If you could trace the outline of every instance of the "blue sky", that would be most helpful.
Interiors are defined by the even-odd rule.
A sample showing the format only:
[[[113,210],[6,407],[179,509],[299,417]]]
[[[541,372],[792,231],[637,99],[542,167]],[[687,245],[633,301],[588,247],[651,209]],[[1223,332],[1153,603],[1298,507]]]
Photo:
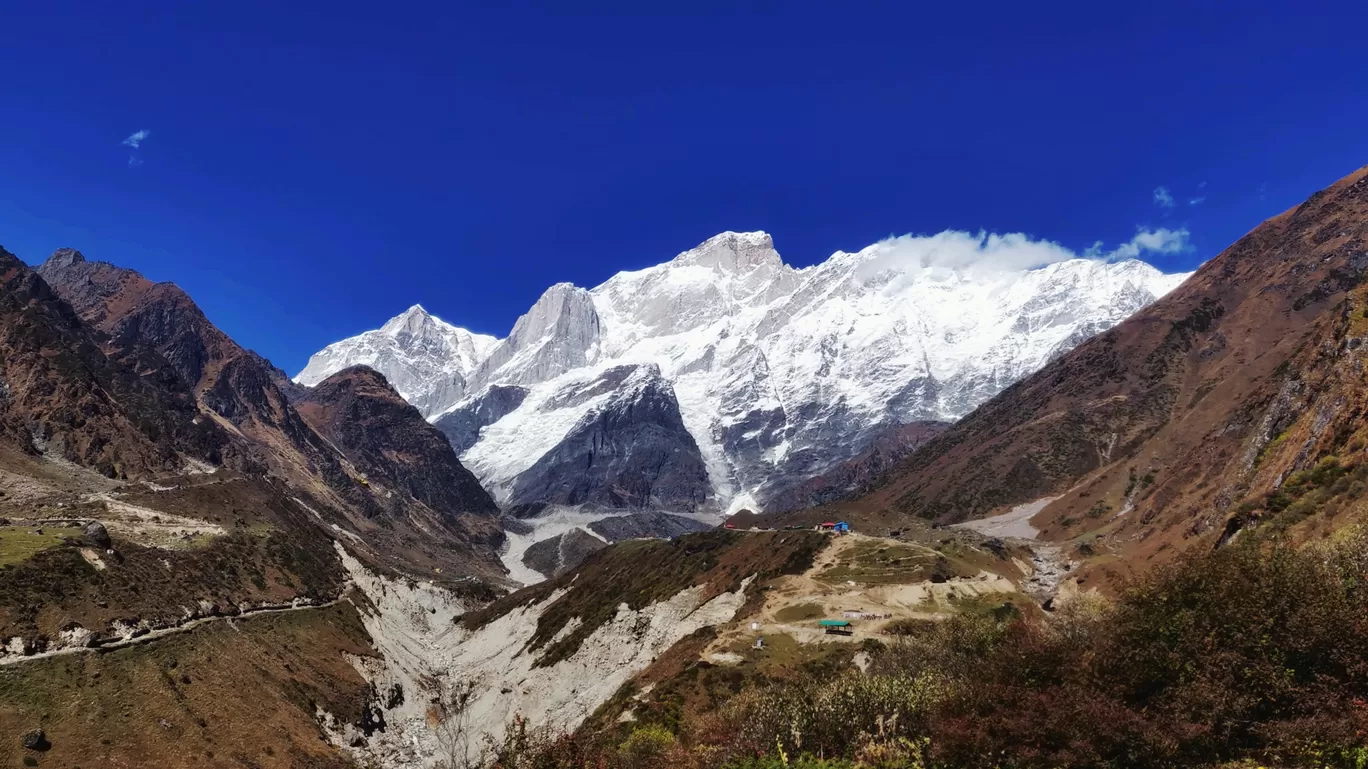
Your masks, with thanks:
[[[455,323],[500,336],[550,283],[594,285],[617,271],[658,263],[722,230],[768,230],[788,262],[803,266],[891,235],[956,229],[1027,233],[1081,251],[1099,240],[1115,246],[1145,228],[1187,229],[1191,249],[1152,259],[1165,270],[1191,268],[1260,222],[1368,161],[1368,60],[1356,33],[1368,20],[1364,3],[1147,3],[741,3],[257,3],[9,3],[0,13],[7,37],[0,53],[0,243],[32,263],[62,245],[183,285],[225,331],[294,373],[319,346],[377,325],[415,302]]]

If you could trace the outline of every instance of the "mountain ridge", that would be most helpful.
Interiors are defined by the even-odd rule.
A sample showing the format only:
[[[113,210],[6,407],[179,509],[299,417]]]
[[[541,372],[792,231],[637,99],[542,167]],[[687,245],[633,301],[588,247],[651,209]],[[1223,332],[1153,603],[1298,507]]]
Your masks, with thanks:
[[[593,416],[547,406],[564,402],[551,391],[573,391],[616,366],[646,364],[661,369],[691,440],[680,440],[673,450],[696,456],[706,469],[710,489],[705,507],[721,511],[751,508],[858,455],[884,430],[920,420],[955,420],[1004,387],[1168,291],[1187,274],[1166,275],[1141,261],[1082,258],[1046,242],[964,233],[885,241],[855,253],[838,252],[820,264],[798,269],[783,263],[768,233],[723,232],[657,266],[619,273],[590,290],[563,283],[548,288],[505,339],[493,341],[486,361],[444,363],[440,356],[423,359],[425,370],[445,372],[462,384],[440,396],[434,388],[409,398],[448,435],[495,496],[506,496],[520,475],[555,447],[539,438],[523,457],[508,447],[498,448],[498,472],[491,471],[488,427],[506,418],[543,435],[567,434],[570,423]],[[332,366],[371,361],[391,379],[409,377],[416,363],[323,353],[361,347],[382,329],[335,343],[317,355],[295,381],[312,381]],[[1056,261],[1029,269],[995,259],[1024,242],[1033,249],[1026,256]]]

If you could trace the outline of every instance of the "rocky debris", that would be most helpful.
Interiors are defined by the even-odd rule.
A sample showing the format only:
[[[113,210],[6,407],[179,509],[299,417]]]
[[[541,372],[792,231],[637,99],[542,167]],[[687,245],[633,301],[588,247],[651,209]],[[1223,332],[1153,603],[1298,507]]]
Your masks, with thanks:
[[[549,578],[557,576],[580,564],[590,555],[605,548],[608,544],[579,528],[574,528],[558,536],[535,543],[526,550],[522,559],[523,564]]]
[[[106,527],[98,521],[91,521],[84,526],[82,530],[83,537],[92,544],[102,549],[110,549],[112,546],[112,541]]]
[[[1052,607],[1061,582],[1071,569],[1073,565],[1063,558],[1061,548],[1057,546],[1033,543],[1031,557],[1033,572],[1022,586],[1022,591]]]
[[[48,751],[52,746],[43,729],[37,729],[26,732],[21,738],[21,745],[25,750],[38,751]]]
[[[391,579],[371,572],[343,550],[342,560],[357,587],[370,599],[360,617],[381,656],[353,659],[358,671],[380,691],[401,683],[406,695],[384,714],[386,731],[373,733],[364,747],[349,748],[362,764],[432,766],[441,747],[428,719],[430,702],[449,695],[465,682],[477,682],[464,712],[470,726],[468,756],[456,756],[458,763],[475,758],[474,752],[490,740],[498,744],[515,717],[525,718],[528,730],[572,730],[673,645],[697,630],[731,621],[746,600],[751,579],[742,579],[737,589],[705,600],[705,586],[698,585],[635,609],[622,609],[582,640],[575,651],[552,665],[538,665],[541,654],[527,651],[543,614],[568,593],[561,589],[542,594],[473,630],[454,620],[463,610],[455,596],[433,584]],[[318,716],[332,743],[346,747],[350,734],[328,714]],[[574,618],[561,632],[570,633],[580,622]]]
[[[506,515],[500,519],[500,524],[505,531],[511,534],[524,535],[528,535],[533,533],[535,529],[533,525],[519,518],[510,515]]]
[[[637,538],[673,538],[687,533],[709,530],[717,524],[682,516],[656,512],[648,512],[629,515],[604,518],[588,524],[588,528],[611,542]]]

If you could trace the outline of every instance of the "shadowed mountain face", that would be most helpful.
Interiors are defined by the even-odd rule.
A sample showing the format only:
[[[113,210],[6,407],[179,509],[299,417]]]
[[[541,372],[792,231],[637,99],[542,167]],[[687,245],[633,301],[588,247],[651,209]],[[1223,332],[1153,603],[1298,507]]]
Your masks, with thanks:
[[[593,397],[599,388],[618,388],[609,404],[591,418],[584,418],[552,449],[517,478],[508,500],[514,505],[540,503],[654,510],[697,510],[710,495],[707,472],[695,441],[684,425],[673,390],[653,366],[623,367],[612,369],[577,397]]]
[[[400,488],[444,517],[454,520],[464,514],[496,516],[499,511],[492,498],[460,463],[449,442],[389,385],[382,374],[365,367],[352,367],[332,375],[307,392],[296,405],[304,419],[336,446],[372,483],[383,480],[387,485]]]
[[[855,457],[822,474],[780,493],[764,504],[765,512],[784,512],[825,504],[869,490],[885,473],[918,448],[950,427],[950,423],[929,421],[898,426],[879,435],[867,449]]]
[[[949,522],[987,515],[1014,505],[1058,495],[1033,521],[1046,538],[1063,539],[1098,531],[1095,546],[1132,558],[1178,548],[1192,541],[1223,541],[1240,528],[1271,521],[1313,534],[1329,525],[1314,518],[1287,519],[1279,513],[1307,491],[1319,462],[1335,466],[1332,481],[1360,466],[1368,439],[1364,338],[1368,336],[1368,169],[1361,169],[1293,209],[1267,221],[1209,262],[1172,293],[1001,393],[911,455],[873,493],[837,507],[849,516],[882,519],[915,516]],[[1330,487],[1315,491],[1323,502],[1343,492]],[[1349,517],[1361,517],[1360,506],[1344,500]]]
[[[223,461],[228,442],[224,432],[200,414],[193,396],[166,362],[155,355],[141,355],[135,350],[103,350],[101,336],[85,324],[40,277],[7,251],[0,249],[0,430],[11,443],[27,453],[42,453],[88,466],[110,477],[142,477],[181,470],[187,459],[215,463]]]

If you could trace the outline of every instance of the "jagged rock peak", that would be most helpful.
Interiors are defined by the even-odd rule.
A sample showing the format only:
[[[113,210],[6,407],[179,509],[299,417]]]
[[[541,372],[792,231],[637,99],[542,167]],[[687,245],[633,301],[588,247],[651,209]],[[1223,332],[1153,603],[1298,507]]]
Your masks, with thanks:
[[[53,252],[46,261],[45,266],[50,265],[55,268],[63,268],[86,261],[84,255],[79,251],[73,248],[59,248]]]
[[[381,332],[393,335],[405,330],[415,334],[425,326],[435,327],[435,318],[419,304],[415,304],[404,312],[388,320],[381,328]]]
[[[678,264],[697,265],[729,272],[747,272],[761,266],[776,267],[783,265],[779,255],[775,250],[771,236],[763,231],[739,233],[727,231],[710,238],[691,250],[679,254],[673,261]]]
[[[510,336],[510,341],[517,340],[515,344],[542,338],[549,333],[560,335],[568,332],[578,336],[597,336],[599,321],[590,292],[567,282],[560,282],[547,289],[528,312],[518,319]]]

